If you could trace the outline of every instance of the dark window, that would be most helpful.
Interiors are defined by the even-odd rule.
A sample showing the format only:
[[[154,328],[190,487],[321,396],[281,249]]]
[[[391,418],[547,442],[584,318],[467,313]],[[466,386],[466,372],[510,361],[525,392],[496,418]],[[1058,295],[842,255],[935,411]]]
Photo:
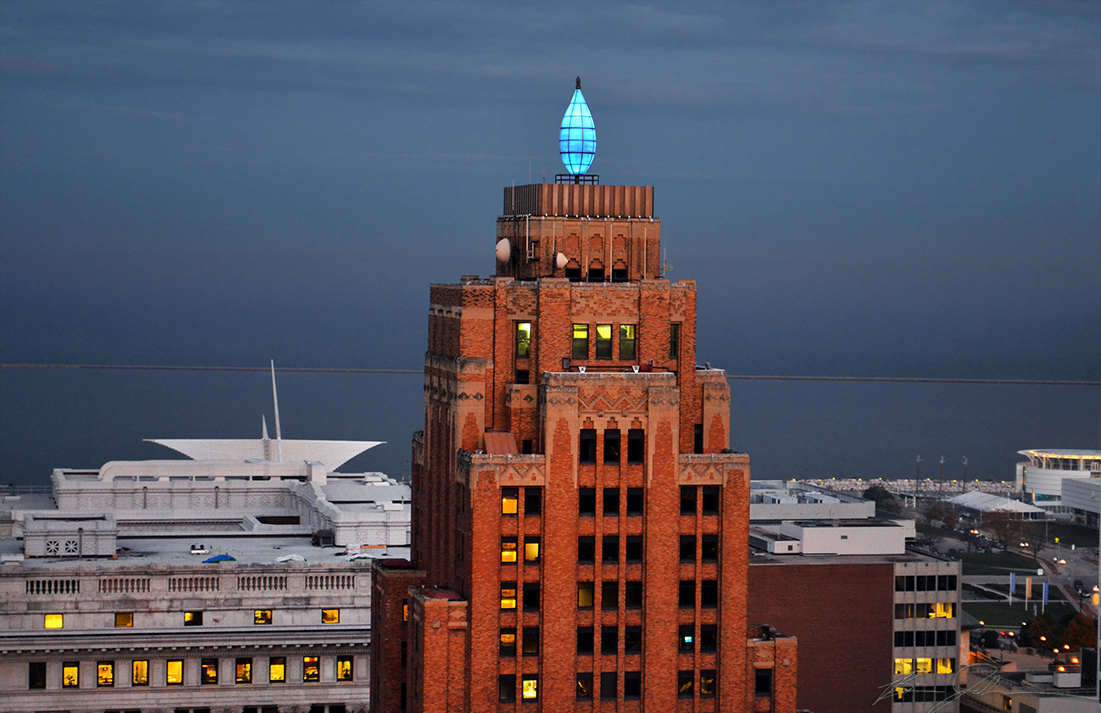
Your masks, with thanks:
[[[625,546],[625,558],[628,563],[637,563],[643,561],[643,536],[637,535],[635,536],[627,536]]]
[[[573,324],[572,345],[571,357],[574,359],[588,359],[588,324]]]
[[[680,343],[680,323],[670,323],[669,358],[672,359],[676,359],[679,357]]]
[[[702,653],[712,653],[717,651],[717,625],[704,625],[700,626],[699,648]]]
[[[590,268],[588,272],[588,282],[604,282],[604,268]]]
[[[517,369],[515,373],[515,384],[530,384],[530,371],[526,369]]]
[[[626,671],[624,674],[624,699],[637,699],[641,697],[641,671]]]
[[[581,272],[580,267],[565,267],[564,270],[564,276],[572,282],[577,282],[581,281]]]
[[[678,649],[680,653],[694,653],[696,647],[694,629],[694,624],[678,625]]]
[[[680,496],[681,504],[680,511],[682,515],[696,515],[697,486],[680,486]]]
[[[617,686],[617,672],[604,672],[600,674],[600,696],[602,700],[616,700],[618,695]]]
[[[46,662],[30,662],[28,668],[28,689],[46,689]]]
[[[618,465],[621,459],[620,454],[620,431],[617,429],[604,430],[604,456],[603,460],[604,464],[611,464]]]
[[[679,606],[682,608],[695,608],[695,580],[681,580],[679,583]]]
[[[678,671],[678,697],[693,697],[694,671],[689,670],[687,671]]]
[[[619,560],[619,538],[616,534],[602,537],[602,563],[617,563]]]
[[[701,590],[700,594],[701,602],[701,607],[706,608],[713,608],[718,606],[718,593],[717,580],[703,580],[701,583]]]
[[[512,674],[503,674],[498,676],[499,682],[499,702],[514,702],[516,698],[516,677]]]
[[[516,322],[516,357],[529,357],[530,355],[532,326],[530,322]]]
[[[595,560],[595,544],[593,536],[580,536],[578,539],[578,563],[593,563]]]
[[[696,454],[701,454],[704,452],[703,441],[703,424],[695,424],[693,428],[694,441],[693,442],[693,452]]]
[[[508,658],[515,657],[517,649],[516,646],[516,628],[501,628],[499,636],[499,656]]]
[[[524,656],[536,656],[539,654],[540,632],[539,627],[524,627],[522,631],[522,651]]]
[[[713,670],[700,670],[700,694],[701,698],[716,696],[716,672]]]
[[[523,586],[523,606],[524,610],[538,610],[540,605],[540,582],[525,582]]]
[[[603,488],[603,514],[607,516],[616,516],[619,512],[619,488]]]
[[[543,491],[541,487],[528,486],[524,488],[524,509],[525,515],[539,515],[541,511]]]
[[[772,669],[755,669],[754,686],[756,696],[764,696],[771,695],[772,691],[773,673]]]
[[[522,454],[533,454],[533,439],[524,439],[522,442]]]
[[[595,488],[580,488],[578,494],[579,500],[578,515],[595,515]]]
[[[640,608],[642,605],[642,581],[626,581],[624,591],[624,606],[627,608]]]
[[[680,561],[695,561],[696,557],[696,537],[693,535],[681,535],[679,540],[680,544]]]
[[[603,626],[601,630],[601,655],[615,655],[618,651],[618,628],[615,626]]]
[[[576,698],[579,700],[591,700],[593,696],[593,678],[592,673],[577,673],[577,683]]]
[[[619,328],[619,359],[626,361],[635,361],[637,352],[637,325],[622,324]]]
[[[702,515],[717,515],[719,511],[721,487],[717,486],[704,486],[702,489]]]
[[[589,655],[593,653],[594,649],[594,631],[592,626],[577,627],[577,654],[582,655]]]
[[[624,633],[624,650],[626,654],[637,654],[642,652],[642,630],[641,626],[626,626]]]
[[[628,488],[626,498],[626,514],[629,516],[639,516],[643,514],[644,504],[644,493],[643,488]]]
[[[593,607],[594,595],[594,587],[593,582],[589,581],[578,582],[578,608],[589,608]]]
[[[628,429],[627,456],[627,460],[628,464],[642,464],[644,461],[644,455],[645,451],[644,444],[644,431],[641,429]]]
[[[905,591],[905,576],[895,576],[895,591],[900,592]]]
[[[596,464],[596,433],[595,429],[581,429],[579,443],[579,462],[586,464]]]
[[[601,586],[602,596],[602,609],[613,610],[618,608],[618,582],[614,580],[610,581],[603,581]]]
[[[628,271],[625,269],[612,267],[612,282],[628,282]]]
[[[608,324],[596,324],[595,357],[598,359],[611,359],[613,355],[612,332],[612,325]]]
[[[704,534],[702,537],[701,560],[705,562],[714,562],[718,560],[719,552],[719,539],[717,534]]]

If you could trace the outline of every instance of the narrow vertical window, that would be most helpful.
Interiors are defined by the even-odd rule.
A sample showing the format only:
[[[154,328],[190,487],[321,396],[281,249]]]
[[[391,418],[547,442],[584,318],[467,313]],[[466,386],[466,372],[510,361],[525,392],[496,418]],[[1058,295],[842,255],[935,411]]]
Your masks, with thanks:
[[[669,355],[670,360],[679,358],[680,350],[680,332],[681,324],[675,322],[670,324]]]
[[[682,608],[694,608],[696,603],[695,588],[695,580],[680,580],[678,590],[679,606]]]
[[[237,658],[235,662],[235,683],[240,684],[252,684],[252,658]]]
[[[79,662],[64,662],[62,668],[62,679],[63,687],[68,688],[79,688]]]
[[[281,683],[286,681],[286,658],[282,656],[278,657],[271,657],[269,663],[269,683]]]
[[[499,702],[514,702],[516,699],[516,677],[512,674],[500,674],[498,678],[499,698]]]
[[[697,493],[697,486],[680,486],[680,502],[681,504],[680,511],[682,515],[696,515]]]
[[[501,537],[500,562],[508,564],[515,564],[517,561],[517,537]]]
[[[715,670],[701,670],[700,675],[700,694],[701,698],[714,697],[716,694],[716,674]]]
[[[699,647],[700,653],[712,653],[717,651],[717,641],[718,639],[717,626],[704,624],[700,626]]]
[[[512,610],[516,609],[517,603],[517,591],[515,582],[502,582],[500,586],[500,609],[505,610]]]
[[[595,429],[581,429],[579,439],[579,462],[585,464],[596,464],[596,433]]]
[[[578,511],[578,515],[595,515],[595,488],[579,488],[578,495],[579,502]]]
[[[616,672],[604,672],[600,674],[600,698],[603,700],[616,700],[618,696],[618,684]]]
[[[525,582],[523,585],[523,609],[526,611],[537,611],[540,606],[541,588],[539,582]]]
[[[30,662],[28,666],[28,688],[33,690],[46,688],[46,662]]]
[[[131,682],[132,686],[149,686],[149,664],[148,660],[134,660],[132,663],[132,673]]]
[[[704,486],[702,489],[702,515],[717,515],[719,511],[721,492],[720,486]]]
[[[766,696],[771,695],[773,684],[773,673],[772,669],[767,669],[762,668],[755,669],[754,686],[755,696]]]
[[[577,655],[590,655],[594,653],[594,632],[593,627],[589,626],[577,627]]]
[[[595,560],[595,544],[593,536],[578,536],[578,564],[592,564]]]
[[[101,662],[97,662],[97,687],[114,687],[114,662]]]
[[[516,628],[501,628],[499,634],[499,656],[508,658],[515,657],[517,649],[516,646]]]
[[[618,628],[615,626],[603,626],[601,630],[601,655],[616,655],[618,651]]]
[[[629,516],[642,516],[644,508],[644,493],[643,488],[628,488],[626,499],[626,514]]]
[[[694,671],[689,670],[687,671],[682,670],[678,672],[678,697],[693,697],[694,684]]]
[[[336,681],[354,681],[354,676],[353,657],[349,655],[338,655],[336,665]]]
[[[531,339],[532,329],[531,322],[516,322],[516,357],[529,357],[531,348]]]
[[[624,605],[626,608],[633,609],[641,608],[642,604],[643,594],[642,581],[625,581],[624,590]]]
[[[166,685],[170,686],[183,685],[183,660],[168,660],[166,663]]]
[[[614,564],[619,562],[619,535],[605,535],[602,539],[602,562],[605,564]]]
[[[594,599],[594,587],[593,582],[589,581],[578,582],[578,608],[592,608]]]
[[[601,586],[602,596],[602,609],[607,610],[613,610],[618,609],[619,599],[618,584],[617,580],[607,580],[602,582]]]
[[[625,558],[628,563],[641,563],[643,559],[644,548],[643,547],[643,537],[640,535],[630,535],[626,537],[625,550]]]
[[[612,324],[596,324],[595,357],[598,359],[610,359],[613,357],[612,328]]]
[[[536,562],[540,561],[541,554],[540,549],[540,537],[526,536],[524,542],[524,559],[528,562]]]
[[[518,511],[518,488],[502,488],[502,501],[501,499],[502,514],[507,515],[516,515]]]
[[[705,562],[714,562],[718,561],[719,551],[719,539],[717,534],[704,534],[702,537],[701,560]]]
[[[593,678],[592,673],[577,673],[576,698],[579,700],[591,700],[593,696]]]
[[[320,668],[319,657],[315,656],[303,656],[303,682],[318,682],[320,679]]]
[[[645,446],[644,431],[641,429],[628,429],[627,460],[628,464],[640,464],[644,463],[645,453]]]
[[[538,627],[524,627],[522,631],[522,652],[523,656],[537,656],[539,653],[540,635],[540,631]]]
[[[205,658],[201,659],[200,672],[200,681],[202,685],[216,685],[218,682],[218,660]]]
[[[537,515],[541,514],[542,501],[543,497],[543,488],[536,486],[528,486],[524,488],[524,514],[527,516]]]
[[[619,513],[619,488],[603,488],[603,514],[606,516],[617,516]]]
[[[688,624],[686,625],[679,625],[678,630],[678,651],[681,653],[695,653],[696,647],[694,632],[694,625]]]
[[[522,697],[525,701],[538,699],[538,686],[539,678],[537,674],[522,674],[521,689]]]
[[[703,424],[695,424],[693,427],[693,454],[703,454],[704,450],[703,431]]]
[[[625,671],[623,689],[625,699],[639,699],[641,696],[641,671]]]
[[[696,537],[693,535],[681,535],[679,541],[680,561],[695,561],[696,557]]]
[[[574,324],[572,331],[572,343],[571,358],[578,359],[584,360],[589,358],[589,329],[587,324]]]
[[[619,465],[621,460],[620,453],[620,431],[617,429],[604,430],[604,452],[603,463],[609,465]]]
[[[619,359],[626,361],[635,361],[637,352],[637,325],[620,325],[619,332]]]
[[[700,595],[701,607],[706,608],[714,608],[718,606],[718,591],[717,580],[702,580]]]

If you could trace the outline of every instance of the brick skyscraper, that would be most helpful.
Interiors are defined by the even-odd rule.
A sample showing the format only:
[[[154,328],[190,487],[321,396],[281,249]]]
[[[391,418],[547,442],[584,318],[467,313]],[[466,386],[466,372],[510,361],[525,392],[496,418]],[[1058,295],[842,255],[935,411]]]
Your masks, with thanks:
[[[373,571],[371,709],[377,713],[408,711],[794,711],[795,639],[747,628],[749,459],[729,446],[729,389],[723,371],[696,366],[696,290],[694,281],[669,282],[660,275],[660,221],[654,217],[652,187],[598,186],[590,176],[586,182],[507,187],[497,229],[497,276],[432,286],[425,374],[425,430],[414,435],[412,561],[378,561]]]

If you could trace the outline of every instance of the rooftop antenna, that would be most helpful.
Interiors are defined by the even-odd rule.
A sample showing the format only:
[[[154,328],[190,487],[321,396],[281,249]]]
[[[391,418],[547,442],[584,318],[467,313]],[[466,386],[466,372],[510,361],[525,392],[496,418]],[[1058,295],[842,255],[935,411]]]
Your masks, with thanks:
[[[940,460],[939,481],[939,499],[943,500],[944,492],[944,468],[945,458],[943,454]]]
[[[279,414],[278,400],[274,366],[274,361],[271,359],[271,372],[273,396],[274,412],[276,434],[277,452],[280,461],[284,460],[281,447],[281,426]],[[266,432],[266,423],[265,430]]]
[[[919,454],[916,459],[916,470],[914,486],[914,507],[916,511],[917,505],[918,491],[920,479],[920,464],[922,460]]]

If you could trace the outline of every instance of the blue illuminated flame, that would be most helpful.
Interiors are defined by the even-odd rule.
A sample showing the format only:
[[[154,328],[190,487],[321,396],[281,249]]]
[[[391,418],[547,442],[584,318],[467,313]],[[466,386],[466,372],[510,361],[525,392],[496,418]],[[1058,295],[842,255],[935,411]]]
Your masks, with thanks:
[[[570,174],[576,175],[585,173],[591,165],[595,155],[597,142],[595,124],[580,88],[580,79],[563,118],[560,131],[560,154],[565,167]]]

